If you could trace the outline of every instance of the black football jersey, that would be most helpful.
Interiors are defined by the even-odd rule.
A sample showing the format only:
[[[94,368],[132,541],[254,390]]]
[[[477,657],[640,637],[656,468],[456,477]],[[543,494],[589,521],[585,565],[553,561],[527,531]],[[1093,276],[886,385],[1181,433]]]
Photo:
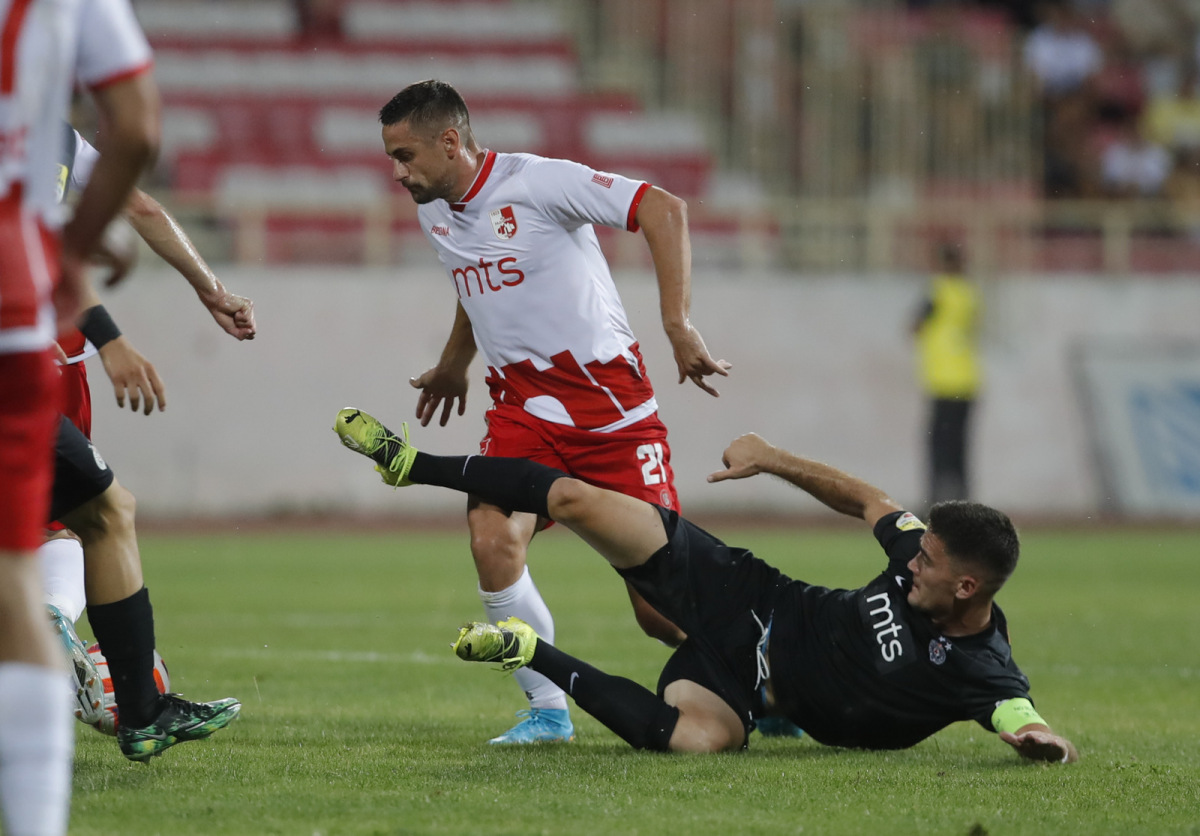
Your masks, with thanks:
[[[912,514],[900,511],[880,519],[873,532],[889,558],[886,570],[863,588],[852,590],[830,589],[793,580],[783,587],[775,607],[769,645],[772,690],[777,706],[814,739],[827,745],[879,749],[910,747],[956,720],[975,720],[992,731],[990,717],[997,703],[1015,697],[1028,698],[1028,681],[1012,659],[1004,614],[994,603],[990,627],[974,636],[947,638],[926,617],[906,603],[913,577],[906,564],[915,556],[925,526]]]

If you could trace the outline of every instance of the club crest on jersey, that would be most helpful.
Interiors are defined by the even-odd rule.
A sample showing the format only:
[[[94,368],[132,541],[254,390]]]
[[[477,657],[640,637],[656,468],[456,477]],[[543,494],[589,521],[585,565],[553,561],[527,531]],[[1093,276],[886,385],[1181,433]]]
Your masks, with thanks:
[[[910,512],[904,512],[895,522],[896,527],[901,531],[920,530],[924,530],[926,527],[922,521]]]
[[[489,216],[496,236],[502,240],[508,240],[513,238],[517,232],[518,227],[512,205],[489,211]]]
[[[944,637],[940,637],[931,640],[929,644],[929,657],[931,662],[936,665],[941,665],[945,663],[948,651],[952,648],[951,642]]]

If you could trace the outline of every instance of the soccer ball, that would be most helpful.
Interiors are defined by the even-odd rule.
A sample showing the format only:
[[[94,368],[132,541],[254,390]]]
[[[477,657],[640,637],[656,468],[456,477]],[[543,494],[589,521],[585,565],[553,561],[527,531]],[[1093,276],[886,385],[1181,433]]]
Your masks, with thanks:
[[[101,678],[104,692],[102,718],[92,725],[103,734],[115,736],[119,725],[118,714],[113,685],[107,661],[101,652],[99,645],[94,643],[87,650]],[[169,673],[165,662],[155,649],[153,674],[157,690],[164,695],[170,690]]]

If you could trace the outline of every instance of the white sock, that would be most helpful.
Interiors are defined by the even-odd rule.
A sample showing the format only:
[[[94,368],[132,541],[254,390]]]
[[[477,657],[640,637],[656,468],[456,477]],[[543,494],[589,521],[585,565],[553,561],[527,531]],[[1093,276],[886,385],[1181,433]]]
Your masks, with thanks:
[[[46,603],[55,606],[73,623],[78,620],[86,605],[86,597],[84,581],[84,556],[81,542],[72,538],[61,538],[47,541],[38,550],[40,569],[46,593]]]
[[[518,581],[506,589],[494,592],[479,590],[487,620],[492,624],[514,615],[529,624],[546,642],[554,644],[554,626],[553,617],[532,580],[529,570],[526,566]],[[563,691],[543,676],[526,668],[521,668],[513,674],[519,686],[523,689],[532,708],[567,709],[567,698]]]
[[[66,832],[70,800],[74,731],[69,699],[62,686],[62,673],[56,669],[15,662],[0,663],[0,803],[4,816],[4,832],[10,836],[59,836]]]

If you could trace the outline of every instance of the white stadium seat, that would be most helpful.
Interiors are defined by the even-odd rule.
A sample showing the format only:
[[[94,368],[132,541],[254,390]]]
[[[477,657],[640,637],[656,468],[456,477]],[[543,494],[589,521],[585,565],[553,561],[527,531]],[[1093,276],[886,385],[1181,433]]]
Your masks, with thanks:
[[[504,4],[472,2],[454,3],[416,2],[400,4],[375,2],[355,2],[346,6],[343,13],[343,32],[351,40],[436,40],[491,43],[500,42],[509,43],[572,37],[559,4],[541,3]]]
[[[324,94],[389,96],[409,82],[437,76],[456,85],[466,96],[516,94],[531,97],[552,97],[574,92],[577,87],[576,67],[568,60],[555,57],[523,57],[424,58],[395,56],[381,53],[246,53],[233,50],[196,50],[160,49],[156,54],[155,76],[164,93],[207,93],[218,97],[223,92],[267,94]]]
[[[182,38],[219,37],[224,39],[255,38],[290,38],[295,30],[295,13],[290,3],[285,0],[223,0],[219,2],[198,2],[194,0],[181,0],[177,2],[157,2],[153,0],[141,0],[134,4],[139,21],[149,38]]]

